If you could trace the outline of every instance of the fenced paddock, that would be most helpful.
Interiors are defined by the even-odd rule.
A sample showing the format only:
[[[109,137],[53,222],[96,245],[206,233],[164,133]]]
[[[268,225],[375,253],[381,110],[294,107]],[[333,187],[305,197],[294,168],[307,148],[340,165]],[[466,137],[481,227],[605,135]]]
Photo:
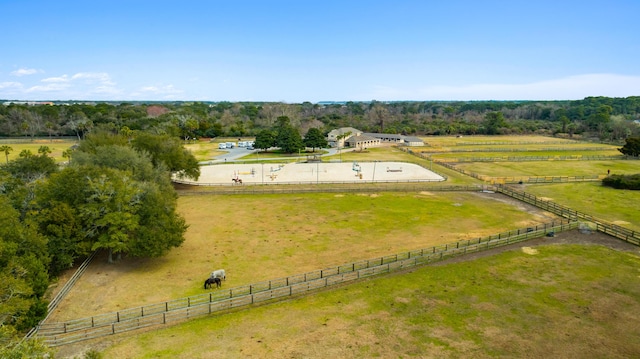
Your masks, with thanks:
[[[601,220],[591,215],[574,210],[566,206],[547,200],[542,199],[534,195],[505,186],[500,185],[492,188],[497,192],[501,193],[555,214],[572,221],[581,221],[594,223],[597,231],[607,234],[635,245],[640,245],[640,233],[624,227]]]
[[[240,185],[232,179],[242,179],[242,185],[300,184],[370,183],[419,182],[440,182],[446,179],[442,176],[417,164],[402,162],[377,162],[303,163],[271,163],[249,164],[242,163],[202,166],[200,178],[196,181],[174,179],[174,182],[192,185],[207,186],[222,186]]]
[[[212,313],[239,308],[258,303],[299,295],[330,286],[341,284],[376,275],[437,261],[448,258],[489,249],[543,236],[550,232],[558,232],[578,228],[578,221],[563,220],[531,227],[517,229],[481,238],[456,242],[372,259],[364,260],[315,271],[224,290],[218,290],[203,294],[136,308],[59,323],[43,323],[37,327],[36,337],[42,339],[48,346],[58,346],[144,328],[150,326],[171,324]]]

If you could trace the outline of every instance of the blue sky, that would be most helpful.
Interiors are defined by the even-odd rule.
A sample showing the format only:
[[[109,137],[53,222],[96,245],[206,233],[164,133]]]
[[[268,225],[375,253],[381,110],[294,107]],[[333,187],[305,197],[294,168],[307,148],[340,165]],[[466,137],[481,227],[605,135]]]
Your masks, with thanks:
[[[581,99],[588,96],[640,96],[640,0],[472,1],[455,0],[443,1],[374,0],[272,1],[172,1],[120,0],[64,1],[0,0],[0,99],[33,100],[155,100],[320,102],[325,101],[463,100],[552,100]]]

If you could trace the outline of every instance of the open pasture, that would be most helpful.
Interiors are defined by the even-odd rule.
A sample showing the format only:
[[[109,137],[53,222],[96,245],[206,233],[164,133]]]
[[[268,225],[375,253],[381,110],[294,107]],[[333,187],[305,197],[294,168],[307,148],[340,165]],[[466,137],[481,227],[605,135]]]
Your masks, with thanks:
[[[531,145],[535,145],[554,146],[564,144],[572,144],[577,142],[571,139],[556,138],[547,136],[535,135],[492,136],[476,135],[471,136],[431,136],[421,137],[429,147],[454,147],[471,146],[475,147],[482,146],[520,145],[524,144]]]
[[[640,231],[640,191],[626,190],[620,190],[603,186],[598,182],[545,184],[527,185],[523,189],[527,192],[537,196],[569,207],[575,210],[592,215],[598,218],[633,230]],[[639,173],[639,170],[634,173]]]
[[[526,149],[519,148],[518,150],[500,151],[487,150],[483,151],[450,152],[444,153],[431,153],[430,155],[434,160],[453,161],[472,161],[475,159],[482,161],[493,159],[497,161],[511,159],[520,159],[524,160],[528,158],[535,157],[549,158],[551,160],[573,159],[577,160],[601,157],[610,157],[614,156],[623,159],[624,157],[616,148],[591,150],[560,150],[562,149],[533,151]]]
[[[468,142],[440,140],[431,141],[431,138],[425,140],[425,146],[415,148],[420,151],[429,152],[469,152],[497,151],[508,152],[513,151],[517,152],[525,149],[534,152],[554,150],[563,151],[589,151],[613,149],[614,150],[620,147],[614,145],[573,140],[560,139],[538,136],[528,136],[524,138],[517,136],[495,136],[492,140],[486,139],[476,139],[472,137],[467,138]]]
[[[389,275],[300,298],[229,314],[196,319],[183,324],[147,333],[115,338],[113,343],[102,340],[105,357],[134,358],[372,358],[410,357],[431,358],[557,357],[562,358],[630,358],[640,356],[640,343],[636,340],[640,335],[640,294],[637,275],[640,258],[636,255],[598,246],[550,245],[523,248],[476,260],[418,268],[409,272]]]
[[[38,149],[42,146],[47,146],[51,151],[51,153],[47,155],[51,157],[57,162],[62,162],[67,160],[62,156],[63,152],[78,142],[70,139],[42,139],[13,141],[8,139],[0,141],[0,146],[10,146],[12,149],[8,156],[8,160],[10,161],[18,158],[20,153],[25,150],[29,150],[33,154],[38,154]],[[0,152],[0,162],[4,164],[6,160],[4,152]]]
[[[370,258],[498,233],[508,229],[522,228],[551,221],[555,216],[496,194],[446,192],[394,193],[385,192],[378,194],[236,195],[232,196],[202,195],[179,197],[179,209],[189,224],[185,243],[162,258],[150,259],[126,258],[116,265],[109,265],[104,258],[95,259],[52,317],[51,321],[64,321],[203,293],[203,282],[213,269],[226,268],[228,278],[223,287],[234,287]]]
[[[568,157],[579,158],[584,158],[600,156],[622,156],[618,150],[619,146],[604,144],[569,140],[538,136],[497,136],[490,138],[480,138],[470,137],[464,138],[467,142],[460,142],[452,143],[445,141],[441,143],[436,141],[424,147],[416,147],[415,151],[430,155],[434,159],[451,161],[456,159],[467,160],[475,158],[537,157],[551,157],[564,158]]]
[[[464,169],[465,171],[492,177],[516,177],[539,176],[606,176],[609,171],[615,174],[627,174],[640,173],[640,160],[606,160],[604,161],[540,161],[506,162],[478,162],[462,163],[456,164],[457,168]]]
[[[190,151],[198,161],[205,161],[210,160],[227,152],[218,149],[218,145],[214,143],[207,141],[198,141],[194,143],[188,143],[184,144],[184,148]]]

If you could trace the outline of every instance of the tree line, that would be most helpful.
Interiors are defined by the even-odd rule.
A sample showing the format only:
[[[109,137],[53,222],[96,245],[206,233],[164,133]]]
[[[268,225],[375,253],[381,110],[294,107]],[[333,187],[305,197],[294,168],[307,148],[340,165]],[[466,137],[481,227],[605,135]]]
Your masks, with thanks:
[[[47,303],[44,296],[51,280],[95,250],[106,250],[110,262],[116,261],[123,255],[142,257],[157,257],[182,244],[187,226],[184,219],[177,213],[177,195],[171,183],[171,176],[198,178],[200,172],[196,158],[183,148],[181,139],[169,136],[140,132],[128,135],[103,129],[93,129],[70,154],[68,164],[60,166],[49,156],[51,152],[47,146],[41,146],[36,154],[23,150],[17,159],[0,164],[0,357],[9,357],[32,350],[47,350],[37,343],[19,341],[18,334],[36,325],[47,313]],[[1,149],[5,154],[11,151],[11,147],[5,144]]]
[[[154,129],[184,139],[206,137],[210,138],[222,136],[232,137],[255,136],[263,130],[273,129],[278,123],[278,118],[285,116],[290,119],[290,125],[304,135],[310,128],[317,128],[324,134],[335,128],[350,126],[366,132],[391,133],[410,135],[538,134],[551,135],[562,133],[570,135],[580,134],[610,140],[620,140],[640,133],[635,121],[640,120],[640,96],[623,98],[591,97],[574,101],[474,101],[448,102],[444,101],[404,102],[354,102],[314,104],[307,102],[296,104],[261,102],[210,102],[114,103],[107,102],[40,105],[9,104],[0,107],[0,137],[75,136],[80,139],[94,127],[148,131]],[[499,127],[491,126],[486,117],[492,113],[501,113],[504,120]]]

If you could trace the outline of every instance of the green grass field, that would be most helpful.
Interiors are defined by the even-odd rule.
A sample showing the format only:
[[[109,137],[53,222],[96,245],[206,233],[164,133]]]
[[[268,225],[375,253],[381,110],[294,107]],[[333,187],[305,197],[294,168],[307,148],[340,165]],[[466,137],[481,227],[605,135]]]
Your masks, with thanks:
[[[432,357],[436,358],[541,357],[594,357],[623,358],[640,356],[638,320],[640,310],[640,260],[637,255],[591,246],[542,246],[536,255],[516,251],[471,262],[426,267],[373,279],[321,293],[226,315],[204,318],[150,333],[132,335],[106,348],[105,357],[142,358],[233,358],[240,357],[291,358]],[[486,194],[430,191],[353,194],[343,193],[264,195],[186,195],[179,197],[179,209],[190,224],[184,245],[159,259],[127,259],[114,266],[95,261],[54,315],[52,321],[73,319],[202,293],[202,282],[212,269],[225,268],[229,276],[226,288],[351,262],[495,233],[549,221],[552,215],[507,199]],[[591,182],[518,186],[522,190],[629,228],[640,229],[640,191],[618,191]],[[640,172],[640,161],[596,161],[484,162],[459,164],[461,168],[488,176],[585,176]],[[565,147],[568,152],[588,146],[607,146],[539,136],[462,137],[425,138],[429,145],[487,149],[496,146],[536,149]],[[346,152],[324,160],[360,161],[379,160],[417,163],[449,177],[447,181],[432,186],[481,184],[477,180],[390,146],[359,152]],[[200,144],[190,149],[202,157],[214,156],[218,145]]]
[[[52,152],[48,155],[51,157],[57,162],[62,162],[67,160],[62,155],[63,152],[78,142],[74,140],[65,140],[55,139],[51,140],[47,139],[37,139],[27,142],[22,141],[18,142],[13,142],[9,140],[4,140],[0,142],[0,146],[8,146],[12,149],[7,157],[9,161],[16,159],[23,150],[28,150],[34,154],[38,154],[38,151],[41,146],[47,146]],[[5,163],[7,159],[4,152],[0,152],[0,163]]]
[[[596,217],[631,229],[640,231],[640,191],[626,190],[620,190],[602,186],[599,182],[590,182],[586,183],[542,184],[526,186],[525,191],[535,195],[569,207],[575,210],[592,215]]]
[[[475,159],[492,158],[501,159],[514,158],[518,159],[520,158],[541,157],[560,160],[564,158],[568,158],[587,159],[591,157],[614,156],[619,156],[621,159],[625,157],[616,149],[608,149],[610,150],[576,151],[563,151],[559,150],[553,151],[510,151],[506,152],[496,151],[489,151],[459,152],[439,153],[430,155],[434,160],[455,161],[453,160],[467,161]]]
[[[572,139],[557,138],[537,135],[491,136],[475,135],[473,136],[463,136],[459,137],[453,136],[428,136],[422,137],[425,143],[432,147],[471,146],[489,146],[512,145],[517,145],[525,143],[529,146],[533,146],[544,145],[544,146],[569,145],[580,143],[584,144],[585,142]]]
[[[513,251],[469,262],[419,268],[407,273],[388,275],[304,297],[229,314],[196,319],[180,325],[134,336],[109,347],[103,354],[109,358],[389,358],[393,357],[448,358],[546,357],[567,358],[627,358],[640,356],[640,325],[640,287],[638,280],[640,257],[598,246],[563,245],[535,247],[537,252]]]
[[[515,162],[482,162],[460,163],[455,166],[466,171],[492,177],[517,177],[540,176],[606,176],[608,170],[615,174],[627,174],[640,173],[640,160],[607,160],[605,161],[537,161]]]

